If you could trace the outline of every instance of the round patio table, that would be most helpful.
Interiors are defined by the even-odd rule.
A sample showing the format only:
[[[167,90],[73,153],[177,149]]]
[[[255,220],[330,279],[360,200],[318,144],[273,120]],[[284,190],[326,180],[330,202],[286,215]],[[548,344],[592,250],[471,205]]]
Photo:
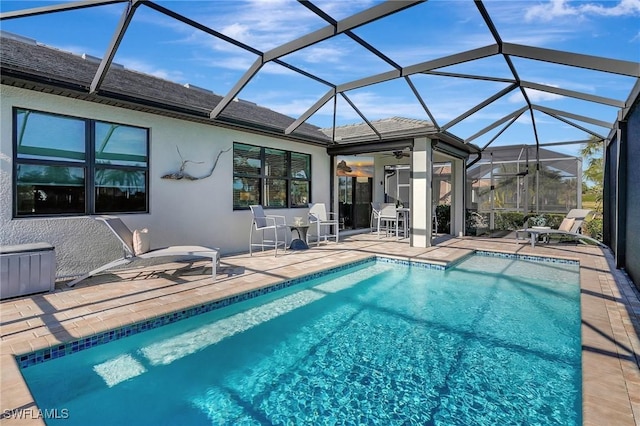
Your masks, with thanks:
[[[291,241],[289,249],[292,250],[305,250],[309,248],[308,244],[306,242],[306,238],[308,230],[310,225],[308,224],[291,224],[289,226],[293,236],[294,230],[298,234],[298,238]]]

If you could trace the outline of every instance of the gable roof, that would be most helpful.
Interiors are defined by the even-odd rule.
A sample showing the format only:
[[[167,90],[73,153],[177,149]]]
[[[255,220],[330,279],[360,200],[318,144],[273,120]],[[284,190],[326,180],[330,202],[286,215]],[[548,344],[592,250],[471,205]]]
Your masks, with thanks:
[[[421,134],[434,133],[436,129],[430,121],[399,117],[391,117],[372,121],[368,123],[363,122],[344,126],[339,126],[335,128],[335,138],[339,141],[354,141],[364,139],[377,139],[379,135],[384,138],[391,138],[397,136],[417,135]],[[329,137],[332,137],[333,128],[325,128],[320,130]]]

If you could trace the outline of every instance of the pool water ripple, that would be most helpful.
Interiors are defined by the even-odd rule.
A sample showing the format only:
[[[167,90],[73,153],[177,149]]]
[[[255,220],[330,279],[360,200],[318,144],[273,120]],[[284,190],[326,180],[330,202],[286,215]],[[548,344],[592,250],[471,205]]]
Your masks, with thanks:
[[[25,369],[23,373],[40,407],[68,408],[71,423],[114,424],[122,421],[138,424],[342,424],[489,425],[502,424],[577,425],[581,423],[580,323],[577,266],[560,264],[543,265],[519,260],[473,256],[448,271],[427,270],[380,262],[320,279],[262,300],[255,300],[190,319]],[[114,377],[100,378],[95,367],[110,363],[121,369],[130,364],[131,378],[121,372]],[[110,416],[96,419],[96,407]]]

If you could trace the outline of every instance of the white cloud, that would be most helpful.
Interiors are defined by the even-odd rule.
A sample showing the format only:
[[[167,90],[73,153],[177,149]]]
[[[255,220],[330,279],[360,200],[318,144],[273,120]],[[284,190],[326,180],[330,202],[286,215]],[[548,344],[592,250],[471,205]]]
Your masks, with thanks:
[[[278,75],[283,76],[289,76],[292,78],[302,78],[301,75],[283,66],[276,64],[272,62],[268,62],[263,66],[259,72],[262,74]],[[293,85],[293,80],[289,82]]]
[[[517,44],[532,46],[545,46],[551,44],[556,43],[560,40],[569,40],[575,38],[575,29],[573,28],[563,26],[553,27],[548,25],[543,28],[529,28],[525,30],[515,31],[509,35],[509,42]]]
[[[130,70],[134,70],[141,73],[151,75],[155,77],[167,80],[167,81],[178,82],[184,81],[184,75],[182,72],[174,70],[168,70],[160,68],[152,64],[137,59],[121,58],[114,62],[116,62],[121,64]]]
[[[530,21],[536,20],[551,21],[556,18],[569,17],[575,17],[579,19],[589,15],[604,16],[627,16],[640,15],[640,0],[622,0],[613,6],[608,7],[602,4],[590,3],[574,5],[569,3],[568,0],[551,0],[550,2],[536,5],[528,8],[525,14],[525,20]]]
[[[640,0],[621,0],[618,4],[613,7],[605,7],[601,5],[591,4],[587,4],[579,8],[585,13],[606,16],[631,16],[640,14]]]
[[[244,43],[265,51],[295,39],[327,24],[303,6],[293,5],[289,2],[280,0],[253,0],[240,3],[227,14],[217,11],[209,17],[205,18],[205,22],[209,22],[213,28]]]
[[[288,99],[288,102],[270,102],[265,99],[261,104],[269,108],[274,111],[287,115],[291,117],[298,117],[308,110],[318,98],[314,98],[306,97],[302,99],[290,99],[285,96],[278,99]]]
[[[250,31],[248,26],[235,22],[222,28],[221,32],[230,37],[234,39],[242,41],[243,40],[247,40],[250,36]]]
[[[332,47],[320,47],[316,46],[307,48],[303,54],[305,60],[310,63],[325,63],[329,62],[334,63],[341,63],[342,59],[346,56],[346,51]]]
[[[551,101],[563,99],[564,97],[560,95],[543,91],[527,88],[524,89],[530,101],[534,103],[544,101]],[[519,90],[511,94],[508,99],[510,103],[521,103],[525,100]],[[558,88],[559,86],[554,84],[542,83],[538,83],[546,86]]]
[[[417,100],[408,99],[399,95],[390,95],[382,96],[376,92],[368,91],[360,91],[355,93],[348,93],[349,98],[354,104],[368,119],[373,120],[395,116],[399,116],[411,118],[428,119],[427,115],[419,104]],[[344,101],[339,100],[337,110],[339,117],[344,120],[349,120],[353,122],[361,122],[362,119],[353,108]]]
[[[538,19],[545,21],[549,21],[555,18],[579,15],[577,9],[568,5],[566,0],[551,0],[550,2],[536,5],[529,8],[525,14],[525,20],[530,21]]]
[[[429,119],[417,102],[412,103],[401,97],[381,96],[373,92],[360,92],[349,94],[349,98],[356,106],[369,120],[373,120],[395,116],[411,117],[422,119]],[[295,98],[289,93],[272,91],[268,93],[263,93],[258,104],[292,117],[298,117],[317,101],[323,93],[306,94],[302,97]],[[362,118],[346,101],[339,99],[337,111],[337,122],[361,122]],[[321,127],[330,126],[333,115],[333,102],[329,101],[312,116],[309,121]],[[287,101],[282,102],[283,98]]]
[[[101,58],[104,53],[104,51],[96,48],[95,46],[84,46],[72,44],[65,45],[55,46],[54,48],[65,52],[69,52],[78,55],[88,54],[88,55],[96,57]]]
[[[562,99],[563,96],[552,93],[537,90],[533,89],[525,89],[528,97],[531,102],[552,101]]]
[[[201,63],[208,67],[219,68],[230,70],[239,71],[242,73],[246,72],[250,67],[255,60],[256,59],[246,56],[235,55],[222,58],[217,57],[211,58],[200,58]]]

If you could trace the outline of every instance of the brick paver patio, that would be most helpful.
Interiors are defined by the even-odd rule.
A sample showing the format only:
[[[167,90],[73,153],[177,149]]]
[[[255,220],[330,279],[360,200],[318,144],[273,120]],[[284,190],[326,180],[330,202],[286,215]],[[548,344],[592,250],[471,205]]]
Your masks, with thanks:
[[[0,354],[2,422],[8,424],[43,424],[41,419],[17,419],[9,414],[11,409],[36,414],[37,408],[16,363],[15,356],[112,329],[285,280],[378,254],[410,259],[414,258],[444,263],[453,261],[475,249],[576,259],[580,261],[583,382],[583,425],[640,425],[640,302],[637,291],[623,272],[612,268],[611,254],[597,247],[572,244],[541,244],[532,249],[527,242],[516,243],[515,239],[483,238],[443,238],[436,246],[428,248],[409,247],[408,240],[378,239],[374,234],[359,234],[346,237],[339,244],[327,243],[306,251],[288,252],[277,257],[266,251],[250,257],[246,254],[223,257],[217,279],[213,282],[207,270],[209,262],[204,260],[191,263],[177,262],[128,269],[96,276],[71,289],[59,282],[56,292],[6,300],[0,303]]]

